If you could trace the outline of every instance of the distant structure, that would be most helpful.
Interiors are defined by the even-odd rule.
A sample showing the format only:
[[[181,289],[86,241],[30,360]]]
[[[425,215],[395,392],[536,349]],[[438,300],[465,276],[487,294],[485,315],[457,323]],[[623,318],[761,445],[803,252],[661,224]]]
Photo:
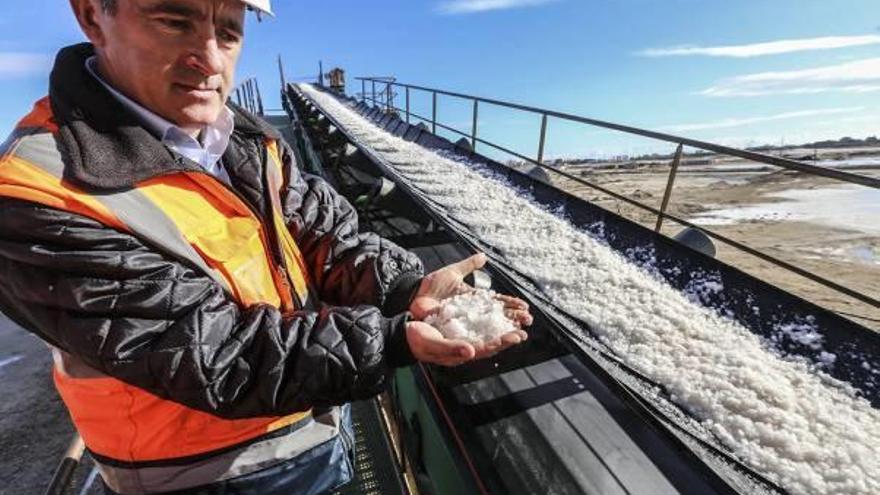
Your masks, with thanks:
[[[328,74],[329,82],[329,86],[332,91],[341,94],[345,94],[345,73],[343,69],[339,68],[335,68],[330,70]]]

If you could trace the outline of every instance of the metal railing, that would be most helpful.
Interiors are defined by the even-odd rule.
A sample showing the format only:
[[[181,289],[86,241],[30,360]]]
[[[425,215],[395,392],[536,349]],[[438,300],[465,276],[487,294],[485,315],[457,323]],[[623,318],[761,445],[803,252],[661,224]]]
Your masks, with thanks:
[[[659,233],[666,218],[686,227],[694,228],[723,243],[852,298],[879,309],[880,300],[763,252],[667,212],[685,146],[695,149],[738,158],[826,178],[841,182],[880,189],[880,179],[785,158],[693,139],[535,107],[421,86],[399,83],[392,77],[358,77],[362,85],[361,100],[383,108],[388,112],[398,112],[409,123],[416,119],[429,125],[435,135],[439,128],[467,139],[471,149],[475,151],[479,143],[619,200],[656,216],[655,230]],[[602,128],[670,143],[677,146],[673,156],[662,202],[659,209],[608,189],[546,163],[545,152],[550,118]],[[479,137],[478,119],[481,105],[490,105],[539,115],[541,120],[536,157],[531,157]],[[472,102],[472,122],[470,133],[438,122],[438,95]],[[412,112],[411,96],[414,91],[431,94],[431,117]],[[398,96],[394,88],[403,89],[405,105],[402,109],[394,105],[394,99]],[[373,90],[367,94],[367,83]]]
[[[361,93],[357,95],[364,101],[367,97],[367,81],[371,82],[371,96],[370,101],[377,105],[381,100],[381,105],[388,111],[394,110],[393,103],[394,99],[398,94],[394,92],[393,88],[396,83],[396,78],[388,76],[377,76],[366,78],[357,78],[361,83],[362,88]],[[377,84],[385,84],[385,89],[381,90],[377,93]]]
[[[255,114],[264,115],[264,110],[263,103],[258,83],[256,78],[249,78],[242,82],[234,91],[234,97],[238,105]]]

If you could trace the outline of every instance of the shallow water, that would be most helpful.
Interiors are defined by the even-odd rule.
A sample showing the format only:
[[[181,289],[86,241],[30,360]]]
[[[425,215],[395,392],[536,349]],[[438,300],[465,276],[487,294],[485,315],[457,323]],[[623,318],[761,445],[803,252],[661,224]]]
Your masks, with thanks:
[[[865,245],[852,247],[851,252],[854,258],[869,264],[880,264],[880,249]]]
[[[704,225],[728,225],[750,221],[784,221],[789,220],[810,222],[833,227],[860,232],[871,235],[880,235],[880,190],[855,185],[810,189],[791,189],[767,195],[768,197],[783,200],[776,202],[770,202],[735,208],[726,208],[705,212],[693,218],[694,223]]]

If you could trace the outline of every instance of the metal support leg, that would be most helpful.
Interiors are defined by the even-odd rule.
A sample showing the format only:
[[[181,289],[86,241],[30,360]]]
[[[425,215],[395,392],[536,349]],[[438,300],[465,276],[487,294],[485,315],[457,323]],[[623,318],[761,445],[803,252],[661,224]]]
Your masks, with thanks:
[[[433,96],[432,125],[432,133],[436,135],[437,131],[437,94],[436,92],[433,92]]]
[[[471,142],[472,151],[476,151],[478,122],[479,100],[474,99],[473,108],[472,125]]]
[[[548,122],[548,115],[544,113],[542,120],[540,136],[538,152],[537,162],[543,164],[544,162],[544,154],[546,138],[546,134]]]
[[[75,434],[61,462],[58,466],[48,487],[44,493],[47,495],[62,495],[67,493],[69,486],[75,470],[82,458],[85,448],[84,442],[78,434]]]
[[[657,220],[655,231],[659,233],[661,229],[666,211],[671,195],[683,151],[683,145],[679,144],[675,153],[675,155],[671,165],[671,168],[666,188]]]

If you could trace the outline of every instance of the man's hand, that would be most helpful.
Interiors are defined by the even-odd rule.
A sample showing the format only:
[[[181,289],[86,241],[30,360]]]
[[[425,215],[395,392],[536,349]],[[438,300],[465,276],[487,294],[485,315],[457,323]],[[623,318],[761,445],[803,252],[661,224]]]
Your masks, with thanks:
[[[504,303],[505,313],[516,325],[517,329],[487,342],[475,345],[465,341],[445,339],[437,329],[421,321],[411,322],[407,328],[407,339],[413,354],[418,360],[448,366],[456,366],[472,360],[486,358],[526,340],[528,336],[521,328],[531,325],[533,320],[526,302],[512,296],[498,295],[498,300]],[[424,278],[409,309],[416,320],[423,320],[439,308],[442,300],[474,290],[463,281],[465,277],[484,266],[487,261],[485,254],[479,254],[436,271]]]
[[[446,339],[436,328],[426,323],[417,321],[412,321],[407,324],[406,335],[412,354],[418,361],[447,366],[458,366],[476,358],[476,349],[466,341]]]

